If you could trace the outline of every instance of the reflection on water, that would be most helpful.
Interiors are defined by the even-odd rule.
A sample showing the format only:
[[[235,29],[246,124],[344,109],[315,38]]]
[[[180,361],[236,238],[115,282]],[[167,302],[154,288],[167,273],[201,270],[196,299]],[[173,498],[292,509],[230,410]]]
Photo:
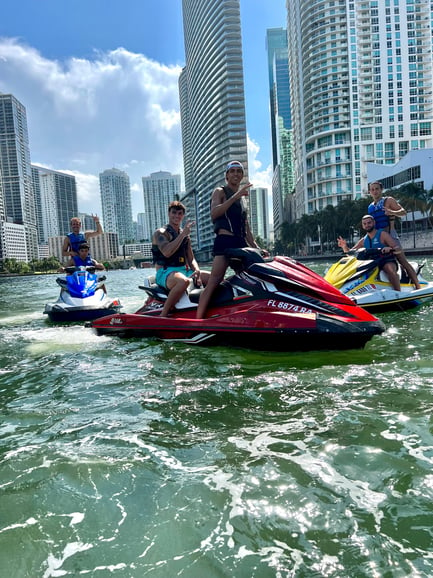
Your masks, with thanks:
[[[1,442],[0,483],[3,494],[0,504],[0,575],[22,577],[44,576],[197,577],[383,577],[432,576],[433,445],[432,430],[433,351],[433,305],[415,311],[383,315],[388,330],[360,351],[275,354],[220,348],[196,348],[150,340],[98,337],[81,325],[57,326],[49,324],[42,314],[45,303],[58,297],[53,277],[0,280],[0,372]],[[121,298],[129,312],[141,305],[142,271],[108,272],[107,289]]]

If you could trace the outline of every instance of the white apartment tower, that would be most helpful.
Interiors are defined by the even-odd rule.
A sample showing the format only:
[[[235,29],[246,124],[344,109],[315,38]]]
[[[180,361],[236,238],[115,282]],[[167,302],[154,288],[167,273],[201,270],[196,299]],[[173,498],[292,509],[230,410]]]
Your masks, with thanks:
[[[247,157],[247,143],[240,16],[240,0],[182,0],[183,21],[186,64],[179,79],[181,121],[186,194],[182,201],[186,204],[189,216],[198,223],[195,230],[197,237],[194,249],[199,259],[204,260],[210,259],[214,236],[210,215],[210,197],[214,188],[224,184],[225,168],[227,161],[235,159],[241,161],[245,168],[245,178],[248,178]]]
[[[2,181],[2,197],[0,201],[0,219],[24,227],[26,242],[26,255],[24,260],[29,261],[33,258],[38,258],[36,217],[35,204],[32,181],[29,143],[28,134],[26,110],[23,104],[11,94],[0,94],[0,177]],[[4,228],[5,234],[10,229]]]
[[[119,244],[122,245],[134,239],[134,232],[131,201],[131,194],[129,176],[124,172],[115,168],[111,168],[99,174],[104,233],[117,233]]]
[[[78,216],[77,199],[77,192],[75,176],[65,173],[44,168],[36,165],[32,165],[32,178],[35,197],[36,212],[38,225],[38,236],[39,244],[48,244],[48,237],[64,236],[68,234],[70,230],[70,221],[72,217]]]
[[[432,132],[433,113],[432,98],[432,43],[431,30],[433,10],[430,0],[287,0],[288,17],[287,22],[292,115],[296,166],[296,217],[319,210],[330,204],[336,205],[340,200],[360,197],[367,189],[367,161],[391,165],[399,161],[409,150],[433,147]]]
[[[180,196],[181,179],[180,175],[175,175],[165,171],[161,171],[150,174],[150,176],[142,177],[143,193],[147,234],[148,234],[150,239],[156,229],[165,225],[168,221],[168,206],[171,201],[179,200]]]

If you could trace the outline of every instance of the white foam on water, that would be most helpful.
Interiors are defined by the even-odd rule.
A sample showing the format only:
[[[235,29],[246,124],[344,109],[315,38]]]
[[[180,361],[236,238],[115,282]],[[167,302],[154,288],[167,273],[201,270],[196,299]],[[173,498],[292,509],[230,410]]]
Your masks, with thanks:
[[[80,542],[71,542],[65,546],[62,557],[58,558],[51,554],[48,557],[46,562],[48,567],[46,571],[43,576],[45,578],[49,578],[54,577],[63,576],[68,573],[60,568],[67,559],[76,554],[93,548],[93,545]]]
[[[110,339],[107,337],[102,337],[98,336],[89,328],[82,326],[67,326],[63,327],[52,327],[41,330],[29,330],[21,333],[21,337],[30,342],[26,346],[26,350],[32,355],[38,355],[55,351],[78,351],[83,349],[83,345],[95,345],[104,344]]]

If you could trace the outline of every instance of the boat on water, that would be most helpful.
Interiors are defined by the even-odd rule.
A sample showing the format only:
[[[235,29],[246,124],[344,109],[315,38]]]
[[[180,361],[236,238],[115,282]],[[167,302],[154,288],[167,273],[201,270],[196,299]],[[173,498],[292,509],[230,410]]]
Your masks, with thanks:
[[[354,255],[348,255],[343,257],[329,268],[325,275],[325,279],[344,294],[355,299],[358,305],[375,313],[387,311],[412,309],[433,299],[433,282],[427,281],[422,274],[422,269],[424,265],[414,261],[409,261],[418,276],[421,288],[416,290],[398,263],[398,273],[400,278],[401,290],[397,292],[391,285],[386,274],[381,268],[384,257],[383,253],[378,249],[364,249],[359,251]]]
[[[102,317],[88,324],[99,335],[114,335],[122,337],[151,337],[197,345],[225,345],[277,351],[324,350],[361,348],[371,339],[385,330],[384,324],[303,264],[287,257],[278,256],[271,260],[265,261],[258,252],[252,249],[235,249],[228,252],[235,273],[223,281],[214,293],[205,319],[196,319],[196,308],[202,289],[191,289],[181,298],[172,314],[163,318],[159,315],[168,292],[151,282],[141,287],[147,294],[147,300],[136,313],[118,313]]]
[[[56,282],[60,287],[60,294],[57,300],[53,303],[46,304],[43,313],[47,315],[50,321],[56,323],[89,321],[104,316],[117,313],[121,308],[120,300],[108,297],[104,283],[107,277],[95,274],[95,267],[88,266],[84,267],[65,267],[66,277],[57,277]]]

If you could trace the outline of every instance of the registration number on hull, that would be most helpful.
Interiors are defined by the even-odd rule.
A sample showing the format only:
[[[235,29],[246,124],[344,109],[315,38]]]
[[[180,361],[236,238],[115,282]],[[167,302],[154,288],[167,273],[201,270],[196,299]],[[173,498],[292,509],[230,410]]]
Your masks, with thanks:
[[[305,314],[309,314],[313,313],[312,309],[286,302],[273,300],[268,300],[267,305],[269,307],[275,308],[281,310],[292,312]]]

